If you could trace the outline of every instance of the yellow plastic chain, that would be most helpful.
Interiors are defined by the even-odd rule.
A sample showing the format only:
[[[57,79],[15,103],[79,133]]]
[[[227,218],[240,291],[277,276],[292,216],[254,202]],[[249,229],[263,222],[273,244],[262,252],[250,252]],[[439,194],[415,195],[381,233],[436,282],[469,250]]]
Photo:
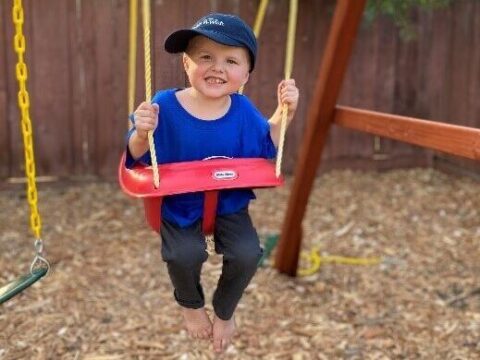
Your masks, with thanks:
[[[41,239],[41,220],[37,205],[38,200],[35,177],[35,164],[33,148],[33,141],[31,120],[29,111],[30,103],[26,82],[28,77],[27,67],[24,61],[24,55],[26,48],[26,42],[23,34],[24,12],[21,0],[14,0],[13,11],[13,22],[15,26],[14,47],[18,57],[16,68],[16,76],[19,86],[18,99],[18,103],[21,114],[21,125],[24,145],[25,165],[25,170],[27,178],[27,196],[30,207],[30,223],[32,231],[37,239]]]
[[[309,268],[298,269],[298,276],[308,276],[313,274],[317,272],[320,268],[323,263],[334,263],[348,265],[376,265],[381,263],[382,259],[378,257],[365,258],[347,257],[330,255],[332,256],[324,256],[320,255],[320,251],[318,247],[317,247],[308,252],[303,252],[301,257],[309,262]]]
[[[143,19],[144,41],[144,50],[145,72],[145,91],[146,101],[149,102],[151,101],[151,67],[150,44],[150,27],[151,29],[150,21],[151,17],[150,4],[150,0],[143,0],[142,4],[143,6]],[[148,137],[151,157],[154,183],[155,188],[159,188],[159,182],[160,182],[158,169],[157,164],[156,152],[154,143],[153,132],[149,130]]]
[[[297,17],[298,7],[298,0],[290,0],[289,16],[287,40],[286,51],[286,58],[284,72],[285,72],[284,76],[285,80],[290,80],[293,67],[295,37]],[[279,177],[281,173],[281,167],[282,163],[286,129],[287,125],[288,107],[285,103],[282,107],[282,115],[280,133],[280,138],[277,157],[276,164],[276,176]]]
[[[25,167],[25,171],[27,179],[27,197],[30,208],[30,226],[35,238],[34,244],[36,255],[30,266],[30,270],[33,274],[34,269],[38,264],[42,264],[49,272],[50,266],[47,260],[43,257],[43,242],[41,238],[41,220],[38,208],[38,197],[36,185],[36,172],[33,148],[33,137],[32,126],[29,109],[30,105],[29,94],[27,90],[27,85],[28,73],[26,64],[24,61],[24,56],[26,49],[26,41],[23,33],[24,13],[22,2],[21,0],[14,0],[12,12],[13,23],[15,27],[14,44],[14,49],[17,54],[16,77],[19,85],[18,100],[19,109],[21,114],[21,125],[24,147]]]

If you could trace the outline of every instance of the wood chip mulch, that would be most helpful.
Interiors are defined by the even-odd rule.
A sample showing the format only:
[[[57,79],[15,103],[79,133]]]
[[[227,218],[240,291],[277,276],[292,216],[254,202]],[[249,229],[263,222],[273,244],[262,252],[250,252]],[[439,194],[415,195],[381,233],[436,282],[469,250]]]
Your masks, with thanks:
[[[317,180],[304,223],[304,250],[319,246],[322,254],[352,257],[382,257],[380,265],[358,266],[327,263],[311,276],[292,278],[277,273],[268,261],[259,271],[245,293],[236,315],[238,333],[223,359],[480,359],[480,182],[471,179],[451,176],[429,169],[413,169],[381,173],[334,171],[322,176]],[[48,258],[52,264],[51,274],[20,295],[0,306],[0,360],[23,359],[119,360],[128,359],[215,359],[210,343],[189,340],[183,329],[179,310],[173,299],[171,286],[159,252],[160,239],[144,225],[142,203],[124,195],[115,183],[82,183],[74,185],[40,184],[39,202],[43,221],[43,234]],[[33,240],[28,231],[28,209],[23,188],[0,191],[0,285],[27,271],[33,256]],[[289,178],[286,186],[281,189],[258,191],[258,198],[251,206],[251,214],[262,238],[280,231],[291,182]],[[221,259],[217,257],[205,264],[203,280],[209,302],[221,268]],[[302,267],[309,265],[302,259]]]

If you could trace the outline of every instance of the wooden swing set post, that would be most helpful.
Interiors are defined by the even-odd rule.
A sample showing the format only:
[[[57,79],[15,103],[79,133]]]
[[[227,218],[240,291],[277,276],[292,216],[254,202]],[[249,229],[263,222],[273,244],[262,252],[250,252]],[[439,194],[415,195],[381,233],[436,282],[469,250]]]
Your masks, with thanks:
[[[334,110],[347,67],[359,24],[361,20],[366,0],[338,0],[323,57],[318,73],[314,93],[308,113],[305,135],[300,150],[295,173],[295,177],[285,219],[276,254],[275,267],[279,272],[295,277],[297,271],[302,235],[302,222],[308,201],[329,129],[333,121]]]
[[[296,277],[302,234],[302,222],[313,183],[322,155],[323,148],[332,123],[342,127],[392,139],[453,155],[474,160],[480,160],[480,129],[374,111],[342,106],[335,106],[339,93],[365,3],[365,1],[338,0],[337,6],[317,80],[315,91],[308,115],[305,137],[300,153],[291,194],[276,256],[275,267],[281,272]]]

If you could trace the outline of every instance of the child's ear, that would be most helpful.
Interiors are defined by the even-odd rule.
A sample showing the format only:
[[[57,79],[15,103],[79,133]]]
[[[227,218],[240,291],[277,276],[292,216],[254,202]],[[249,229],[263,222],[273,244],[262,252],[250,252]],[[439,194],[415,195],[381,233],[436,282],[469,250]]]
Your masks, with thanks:
[[[186,53],[183,53],[182,58],[182,60],[185,72],[186,71],[188,71],[188,59]]]
[[[250,72],[247,72],[243,82],[243,83],[242,87],[243,85],[244,87],[245,83],[246,85],[249,79]]]

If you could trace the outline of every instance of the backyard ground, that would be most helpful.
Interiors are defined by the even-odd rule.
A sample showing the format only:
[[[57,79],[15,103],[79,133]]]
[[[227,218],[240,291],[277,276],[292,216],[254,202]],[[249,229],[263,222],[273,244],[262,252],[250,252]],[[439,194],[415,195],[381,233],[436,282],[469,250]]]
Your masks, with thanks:
[[[479,359],[480,352],[480,181],[451,176],[431,170],[398,170],[384,173],[333,171],[317,179],[304,223],[304,250],[320,245],[322,254],[355,257],[380,257],[382,261],[379,265],[358,266],[327,263],[311,276],[292,278],[277,273],[268,262],[261,268],[248,288],[237,311],[238,334],[223,359]],[[160,254],[160,239],[144,225],[141,203],[124,195],[115,183],[82,183],[74,185],[40,184],[40,209],[43,220],[43,234],[48,258],[52,264],[51,274],[17,297],[0,306],[0,360],[23,359],[119,360],[128,359],[215,359],[209,343],[189,340],[182,326],[180,312],[172,297],[172,291]],[[0,285],[27,270],[33,255],[33,240],[27,231],[28,211],[23,188],[9,189],[0,193]],[[289,178],[286,187],[257,192],[258,198],[251,206],[251,214],[261,236],[278,233],[282,222],[291,183]],[[208,300],[221,270],[220,259],[214,258],[204,266],[204,285]]]

